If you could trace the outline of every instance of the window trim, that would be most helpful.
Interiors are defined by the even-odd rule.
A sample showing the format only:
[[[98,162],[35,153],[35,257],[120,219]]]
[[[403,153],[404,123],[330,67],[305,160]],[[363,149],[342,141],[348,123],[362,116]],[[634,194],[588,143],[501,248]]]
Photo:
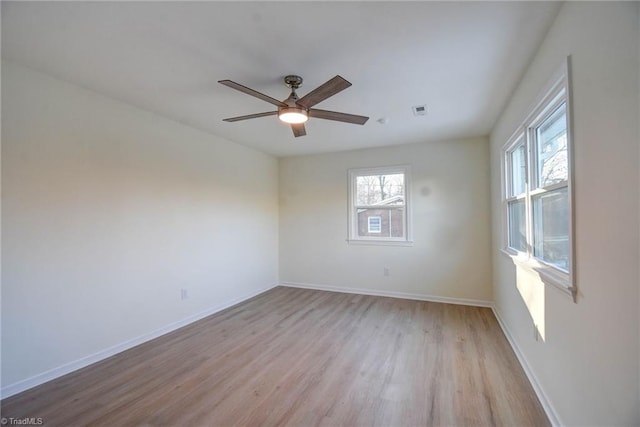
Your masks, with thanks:
[[[502,235],[503,239],[501,252],[510,257],[516,266],[522,267],[537,274],[546,285],[552,285],[577,302],[577,289],[575,281],[575,241],[573,153],[573,131],[571,85],[570,75],[571,65],[570,56],[554,74],[543,93],[519,126],[501,149],[501,162]],[[533,197],[566,186],[568,194],[569,266],[568,272],[533,255],[533,243],[532,206]],[[537,151],[533,144],[535,130],[555,112],[564,102],[566,107],[567,133],[567,181],[538,188],[538,172],[530,169],[537,169]],[[508,210],[509,202],[522,197],[525,201],[526,253],[509,246],[509,221]],[[526,178],[524,195],[511,195],[510,154],[523,140],[525,145],[525,174]]]
[[[412,231],[411,190],[411,167],[408,165],[396,165],[394,166],[387,166],[360,168],[353,168],[348,170],[348,231],[347,240],[348,244],[363,245],[413,246]],[[357,236],[358,218],[357,212],[358,206],[355,202],[355,197],[357,193],[356,184],[356,176],[397,174],[404,173],[404,236],[399,238],[376,236]],[[390,209],[399,205],[395,205],[390,207],[381,207],[381,209]]]

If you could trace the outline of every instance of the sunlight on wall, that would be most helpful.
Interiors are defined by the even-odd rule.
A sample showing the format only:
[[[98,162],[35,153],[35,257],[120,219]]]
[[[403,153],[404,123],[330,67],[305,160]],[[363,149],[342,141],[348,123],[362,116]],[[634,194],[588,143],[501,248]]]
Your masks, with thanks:
[[[536,273],[530,271],[518,266],[517,271],[516,282],[517,288],[529,312],[533,323],[532,330],[535,339],[545,341],[545,285],[541,282]]]

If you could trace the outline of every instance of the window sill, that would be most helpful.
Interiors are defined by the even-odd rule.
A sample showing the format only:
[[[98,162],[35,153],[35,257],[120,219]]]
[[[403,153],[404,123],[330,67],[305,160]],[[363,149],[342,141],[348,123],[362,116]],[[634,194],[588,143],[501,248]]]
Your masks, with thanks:
[[[571,275],[558,269],[542,263],[534,259],[527,256],[508,249],[502,249],[501,252],[510,258],[515,265],[537,275],[545,285],[550,285],[556,288],[564,294],[572,298],[573,302],[577,302],[577,289],[573,284]]]
[[[379,240],[369,239],[366,240],[362,239],[348,239],[347,241],[349,245],[363,245],[386,246],[413,246],[414,241],[402,240]]]

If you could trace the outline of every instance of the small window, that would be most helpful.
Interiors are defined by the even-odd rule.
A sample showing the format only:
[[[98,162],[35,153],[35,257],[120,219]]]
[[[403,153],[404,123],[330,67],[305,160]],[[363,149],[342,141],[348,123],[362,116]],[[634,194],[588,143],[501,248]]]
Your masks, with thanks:
[[[539,272],[544,282],[553,284],[575,296],[572,271],[573,247],[573,238],[571,230],[572,210],[570,159],[571,145],[568,106],[568,68],[564,68],[543,99],[527,118],[522,127],[506,145],[503,151],[504,175],[503,173],[505,232],[505,252]]]
[[[368,217],[368,233],[381,233],[382,231],[382,217],[378,216],[370,216],[372,217]]]
[[[349,170],[349,196],[350,200],[349,219],[349,241],[360,243],[383,243],[400,244],[409,242],[408,220],[409,216],[408,189],[408,166],[390,167],[359,169]]]

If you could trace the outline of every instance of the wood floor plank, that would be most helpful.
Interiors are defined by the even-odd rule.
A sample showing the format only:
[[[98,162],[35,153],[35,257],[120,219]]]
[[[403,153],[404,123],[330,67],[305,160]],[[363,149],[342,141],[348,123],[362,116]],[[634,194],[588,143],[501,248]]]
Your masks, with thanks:
[[[2,401],[2,417],[42,417],[45,426],[225,426],[229,425],[258,426],[471,426],[550,425],[543,410],[490,309],[370,296],[279,287],[221,312],[105,360]]]

